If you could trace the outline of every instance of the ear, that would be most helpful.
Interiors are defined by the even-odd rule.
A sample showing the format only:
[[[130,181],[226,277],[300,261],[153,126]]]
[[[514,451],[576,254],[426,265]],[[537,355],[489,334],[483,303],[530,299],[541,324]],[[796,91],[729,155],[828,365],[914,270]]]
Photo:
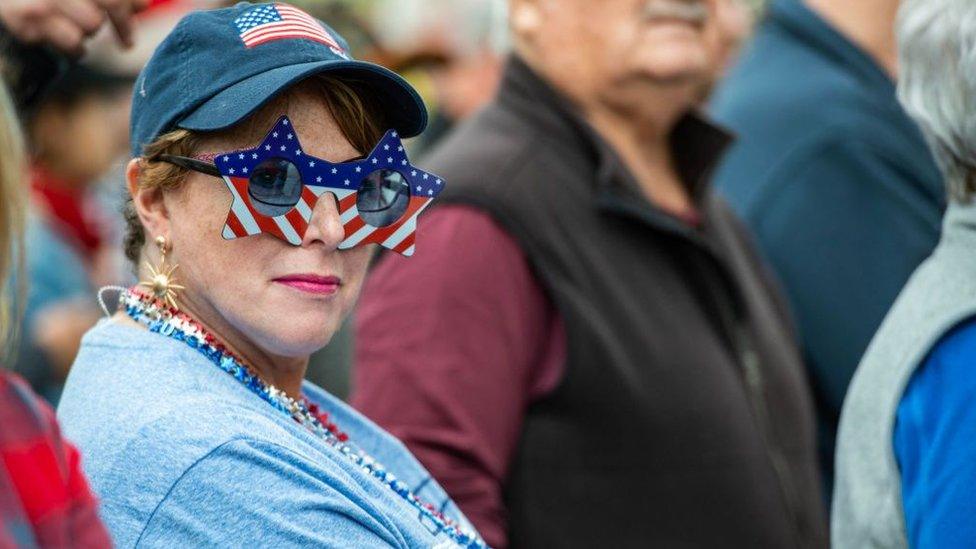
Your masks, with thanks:
[[[128,164],[126,170],[126,182],[129,193],[132,198],[134,206],[146,233],[146,241],[151,242],[159,235],[169,236],[170,230],[170,220],[165,203],[162,189],[158,188],[147,189],[140,186],[142,158],[133,158]]]

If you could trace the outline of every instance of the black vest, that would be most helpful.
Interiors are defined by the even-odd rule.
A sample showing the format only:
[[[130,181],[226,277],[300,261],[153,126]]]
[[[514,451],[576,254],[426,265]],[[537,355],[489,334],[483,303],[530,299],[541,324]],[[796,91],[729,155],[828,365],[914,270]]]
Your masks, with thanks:
[[[811,400],[787,319],[744,232],[723,203],[708,193],[703,172],[727,142],[726,134],[690,115],[674,130],[675,160],[684,180],[700,182],[691,189],[705,221],[698,231],[652,207],[614,153],[525,65],[515,58],[509,63],[499,96],[488,109],[460,128],[428,159],[427,165],[449,182],[440,203],[465,203],[486,210],[517,240],[564,322],[567,335],[566,374],[553,394],[530,406],[506,491],[512,547],[826,547],[826,524],[817,470]]]

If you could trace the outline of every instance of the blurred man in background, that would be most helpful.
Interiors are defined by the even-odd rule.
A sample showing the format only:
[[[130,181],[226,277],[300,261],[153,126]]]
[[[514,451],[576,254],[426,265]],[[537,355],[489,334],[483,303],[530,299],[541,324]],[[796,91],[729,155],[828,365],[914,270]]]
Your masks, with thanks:
[[[713,3],[694,0],[512,0],[509,14],[518,52],[507,63],[498,94],[487,109],[459,127],[435,152],[427,164],[447,181],[442,204],[425,219],[422,244],[413,258],[381,257],[365,288],[357,320],[357,358],[353,403],[408,444],[494,546],[567,547],[723,546],[744,547],[822,547],[827,542],[816,460],[812,408],[800,360],[783,315],[745,234],[726,206],[710,192],[706,174],[729,138],[692,111],[717,71]]]
[[[27,122],[31,159],[31,196],[25,244],[28,293],[15,369],[26,377],[39,392],[55,404],[84,332],[93,326],[101,314],[94,298],[96,287],[119,282],[122,275],[118,266],[116,248],[105,213],[94,192],[95,186],[128,148],[128,109],[133,78],[108,72],[101,67],[79,64],[70,68],[45,96]]]
[[[713,109],[718,120],[730,126],[741,137],[716,173],[716,184],[749,225],[781,279],[797,319],[818,410],[821,456],[828,485],[832,474],[834,440],[841,406],[852,374],[872,335],[913,269],[931,252],[938,238],[945,201],[941,177],[920,133],[896,101],[894,80],[898,72],[893,20],[900,0],[775,0],[746,55],[717,93]]]

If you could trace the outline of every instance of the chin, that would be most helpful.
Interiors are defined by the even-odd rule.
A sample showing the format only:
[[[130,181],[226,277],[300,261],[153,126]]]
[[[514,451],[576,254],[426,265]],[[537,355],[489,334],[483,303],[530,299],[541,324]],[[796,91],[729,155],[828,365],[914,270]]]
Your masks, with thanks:
[[[260,345],[268,352],[277,356],[295,358],[306,357],[326,346],[331,340],[339,325],[335,319],[309,318],[313,315],[306,315],[300,320],[294,318],[288,319],[283,319],[271,326],[266,327],[266,331],[261,338]]]
[[[292,358],[302,358],[307,357],[325,347],[331,339],[331,333],[326,337],[311,338],[305,337],[292,338],[287,336],[278,338],[273,338],[269,343],[265,350],[271,354],[276,356]]]
[[[688,63],[676,62],[679,60],[668,60],[663,62],[650,64],[646,66],[643,72],[650,78],[655,81],[661,83],[690,83],[705,80],[707,73],[705,66],[693,63]]]
[[[681,44],[669,43],[658,47],[635,60],[633,70],[660,82],[683,81],[692,81],[698,79],[704,79],[709,72],[708,53],[700,44]]]

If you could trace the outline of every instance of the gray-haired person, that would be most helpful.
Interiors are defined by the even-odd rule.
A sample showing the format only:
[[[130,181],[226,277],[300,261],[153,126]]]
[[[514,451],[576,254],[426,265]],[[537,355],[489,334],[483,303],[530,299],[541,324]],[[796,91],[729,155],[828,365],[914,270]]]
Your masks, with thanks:
[[[860,365],[844,405],[839,432],[832,528],[833,545],[839,549],[873,547],[972,547],[976,539],[976,409],[971,403],[976,392],[976,273],[976,103],[976,4],[970,0],[906,0],[899,13],[898,34],[901,62],[899,96],[909,113],[921,124],[945,176],[951,198],[939,246],[913,275],[876,335]]]

